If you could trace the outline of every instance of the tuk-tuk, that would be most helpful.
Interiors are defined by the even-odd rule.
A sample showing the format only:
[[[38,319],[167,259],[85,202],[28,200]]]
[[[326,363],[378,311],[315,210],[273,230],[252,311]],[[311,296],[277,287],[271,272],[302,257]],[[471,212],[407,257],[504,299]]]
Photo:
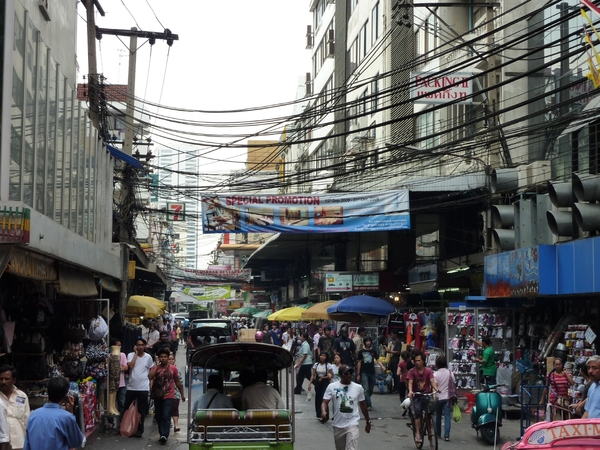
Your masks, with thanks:
[[[293,371],[286,370],[293,365],[293,357],[289,351],[281,347],[268,344],[249,342],[229,342],[202,346],[188,356],[188,365],[191,369],[188,373],[188,438],[189,450],[230,450],[234,449],[273,450],[293,450],[295,435],[294,418]],[[203,409],[192,411],[193,407],[199,394],[194,394],[193,377],[196,367],[204,374],[203,394],[207,384],[208,374],[217,371],[225,381],[224,393],[234,396],[241,394],[241,385],[236,377],[242,371],[266,370],[270,374],[269,381],[280,393],[286,409],[275,410]]]

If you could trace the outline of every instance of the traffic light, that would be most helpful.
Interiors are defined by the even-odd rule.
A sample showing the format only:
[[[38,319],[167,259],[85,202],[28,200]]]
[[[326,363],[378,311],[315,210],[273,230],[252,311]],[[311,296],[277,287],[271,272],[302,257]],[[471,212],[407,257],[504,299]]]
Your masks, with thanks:
[[[579,202],[574,204],[573,215],[578,226],[582,231],[591,232],[600,230],[600,203],[596,203],[600,201],[600,175],[586,174],[574,174],[572,187],[573,193]]]
[[[494,248],[504,251],[515,250],[515,232],[514,228],[515,222],[515,209],[514,205],[491,205],[492,231],[492,235],[494,244]]]
[[[546,214],[548,225],[552,233],[557,236],[573,236],[572,212],[564,210],[548,210]],[[568,208],[573,206],[572,190],[572,186],[570,182],[556,182],[548,181],[548,191],[549,197],[553,205],[557,208]]]

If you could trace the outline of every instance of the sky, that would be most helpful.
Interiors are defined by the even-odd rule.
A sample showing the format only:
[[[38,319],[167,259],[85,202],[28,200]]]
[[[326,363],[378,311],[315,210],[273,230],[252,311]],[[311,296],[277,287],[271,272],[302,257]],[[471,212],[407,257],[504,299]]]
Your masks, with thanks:
[[[151,47],[145,39],[138,38],[136,73],[136,95],[151,102],[179,109],[214,111],[236,110],[244,108],[283,103],[295,100],[299,78],[310,72],[310,52],[305,49],[306,26],[312,22],[306,0],[99,0],[106,16],[95,15],[96,25],[101,28],[127,30],[136,27],[142,31],[163,32],[166,28],[179,37],[170,48],[165,41],[159,40]],[[127,84],[129,38],[105,35],[96,45],[98,70],[110,84]],[[228,174],[231,170],[241,170],[247,154],[241,149],[210,151],[210,159],[201,160],[202,173]],[[205,114],[148,108],[148,118],[157,113],[177,117],[186,121],[200,120],[218,122],[265,118],[265,112],[240,115],[217,113]],[[84,82],[83,76],[88,73],[86,9],[78,1],[78,62],[80,69],[78,82]],[[215,247],[219,235],[201,235],[199,255],[208,255]],[[210,134],[247,134],[257,132],[256,128],[232,129],[216,128]],[[171,141],[164,136],[155,135],[153,140],[157,149],[163,143],[184,150],[191,147]],[[205,142],[219,142],[232,141],[234,137],[197,137]],[[292,113],[292,108],[270,110],[270,115],[277,117]],[[201,256],[198,269],[205,269],[210,256]],[[184,125],[176,125],[177,129],[192,130]]]

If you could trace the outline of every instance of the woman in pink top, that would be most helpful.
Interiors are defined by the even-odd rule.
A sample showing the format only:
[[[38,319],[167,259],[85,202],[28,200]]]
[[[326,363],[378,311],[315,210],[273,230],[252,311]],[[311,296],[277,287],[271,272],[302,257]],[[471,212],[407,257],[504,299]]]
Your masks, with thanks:
[[[400,402],[403,402],[406,397],[406,379],[408,371],[408,367],[409,356],[407,351],[402,351],[400,355],[402,361],[398,365],[396,374],[399,378],[400,382],[399,383],[399,392]]]
[[[451,425],[451,413],[454,406],[453,401],[457,400],[450,397],[456,393],[454,375],[447,368],[447,359],[443,356],[438,356],[436,359],[437,372],[433,373],[438,386],[438,392],[435,415],[436,419],[436,432],[439,438],[441,438],[441,430],[442,414],[444,417],[444,440],[449,442],[449,437]]]

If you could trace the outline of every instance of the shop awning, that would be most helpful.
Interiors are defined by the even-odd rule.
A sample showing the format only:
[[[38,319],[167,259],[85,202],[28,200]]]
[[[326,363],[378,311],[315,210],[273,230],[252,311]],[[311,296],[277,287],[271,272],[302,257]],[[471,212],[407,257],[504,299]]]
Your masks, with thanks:
[[[136,158],[123,152],[115,147],[107,144],[106,147],[109,152],[113,157],[121,160],[138,169],[142,169],[142,166],[139,160]]]
[[[74,297],[98,297],[98,290],[96,286],[95,279],[93,274],[73,267],[67,266],[63,264],[59,264],[59,291],[61,295],[73,296]]]
[[[120,292],[121,290],[121,283],[120,281],[110,277],[106,277],[102,278],[102,288],[107,291],[112,292]]]

